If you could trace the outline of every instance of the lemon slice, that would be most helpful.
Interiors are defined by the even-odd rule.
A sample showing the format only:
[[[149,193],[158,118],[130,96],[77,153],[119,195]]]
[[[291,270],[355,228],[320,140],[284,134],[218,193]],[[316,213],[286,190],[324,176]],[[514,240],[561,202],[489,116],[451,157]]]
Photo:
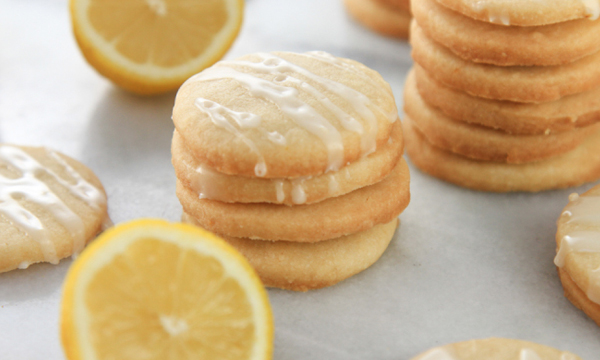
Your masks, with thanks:
[[[244,4],[242,0],[70,0],[70,8],[73,30],[78,44],[85,58],[95,69],[118,85],[130,91],[141,94],[158,94],[178,88],[187,78],[218,61],[229,48],[238,34],[242,21]]]
[[[191,225],[167,223],[161,220],[138,220],[110,229],[89,246],[70,268],[64,286],[61,310],[61,327],[62,343],[68,359],[105,360],[112,359],[143,360],[176,359],[216,359],[257,360],[270,359],[272,355],[273,329],[272,315],[266,292],[257,275],[242,255],[216,236]]]

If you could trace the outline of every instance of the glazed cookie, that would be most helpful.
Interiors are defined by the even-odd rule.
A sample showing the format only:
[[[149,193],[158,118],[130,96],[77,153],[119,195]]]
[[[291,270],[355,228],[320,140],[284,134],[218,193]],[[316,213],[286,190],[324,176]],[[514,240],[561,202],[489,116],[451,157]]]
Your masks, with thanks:
[[[478,161],[444,151],[429,144],[418,130],[413,126],[410,118],[406,117],[403,122],[406,144],[406,150],[412,161],[419,169],[433,176],[460,186],[477,190],[498,192],[519,191],[533,192],[577,186],[600,178],[600,132],[596,132],[588,137],[582,145],[567,153],[542,161],[524,164],[510,164]]]
[[[309,204],[345,194],[360,188],[379,182],[389,174],[397,163],[402,154],[403,148],[403,141],[401,122],[396,122],[389,141],[385,143],[373,153],[344,167],[337,171],[311,177],[271,179],[255,178],[222,174],[204,166],[194,158],[186,147],[179,133],[175,130],[172,143],[172,160],[178,180],[186,187],[199,194],[203,198],[224,202],[251,203],[265,202],[290,205]]]
[[[569,63],[596,52],[600,49],[600,21],[590,21],[586,19],[575,20],[551,25],[532,27],[506,26],[492,24],[472,19],[438,4],[435,0],[422,0],[412,2],[413,14],[423,32],[434,41],[445,46],[458,56],[469,61],[505,66],[529,66],[533,65],[542,66],[559,65]]]
[[[500,338],[490,338],[486,339],[472,340],[452,344],[432,349],[413,358],[412,360],[515,360],[582,360],[578,356],[569,352],[559,350],[546,346],[526,341]]]
[[[177,195],[186,213],[195,218],[201,227],[223,236],[270,240],[282,240],[302,242],[315,242],[331,239],[366,230],[378,224],[387,223],[397,217],[406,207],[410,201],[409,184],[409,171],[406,163],[402,158],[391,173],[382,181],[338,197],[328,199],[314,204],[291,206],[261,203],[250,204],[228,203],[199,198],[197,193],[177,181]]]
[[[403,39],[407,39],[409,35],[410,22],[412,18],[409,11],[397,6],[387,3],[392,1],[400,3],[402,1],[386,0],[344,0],[348,12],[359,22],[370,29],[378,33]]]
[[[570,202],[563,211],[557,223],[558,228],[556,237],[557,247],[557,254],[554,261],[559,270],[559,275],[565,291],[565,295],[574,305],[582,310],[600,326],[600,184],[593,188],[580,196],[574,192],[569,198]]]
[[[18,268],[23,269],[34,263],[43,262],[58,263],[61,259],[81,252],[86,244],[94,238],[108,221],[106,195],[100,182],[91,170],[68,156],[40,147],[25,147],[1,144],[0,152],[0,273]]]
[[[449,118],[440,111],[425,103],[417,90],[414,78],[411,73],[407,81],[404,93],[405,99],[405,113],[410,118],[412,123],[425,137],[429,143],[441,149],[474,159],[510,163],[524,163],[546,159],[569,151],[580,145],[590,134],[600,129],[597,125],[581,128],[577,128],[571,131],[547,135],[513,135],[497,130],[477,125],[472,125],[465,122]]]
[[[334,239],[313,243],[302,243],[282,241],[259,241],[241,238],[224,237],[225,239],[248,259],[259,275],[265,286],[274,287],[298,291],[305,291],[330,286],[366,269],[379,259],[391,241],[399,221],[395,219],[388,223],[379,225],[365,231]],[[194,218],[184,213],[183,221],[200,226]]]
[[[436,43],[425,35],[415,21],[412,25],[411,36],[412,54],[415,61],[435,80],[449,87],[483,98],[529,103],[535,103],[558,100],[562,97],[591,90],[600,86],[600,52],[583,58],[570,64],[559,66],[533,67],[504,67],[482,64],[477,64],[460,58],[444,47]]]
[[[275,178],[313,176],[336,170],[371,153],[388,141],[394,121],[399,118],[391,88],[378,73],[355,61],[338,58],[320,51],[300,54],[282,52],[246,55],[234,61],[222,61],[187,80],[178,91],[173,112],[173,120],[176,128],[189,150],[200,163],[223,174],[253,177]]]
[[[420,66],[415,65],[414,69],[415,75],[409,74],[407,85],[415,81],[421,97],[429,104],[438,108],[448,116],[452,118],[501,130],[507,133],[525,135],[548,134],[573,130],[578,127],[584,127],[600,121],[600,87],[583,93],[567,96],[556,101],[537,104],[530,104],[486,99],[472,96],[445,86],[432,79]]]
[[[600,4],[594,0],[547,0],[543,1],[535,0],[437,0],[440,3],[450,8],[474,19],[487,22],[503,25],[532,26],[544,25],[585,18],[593,20],[597,19],[600,14]]]

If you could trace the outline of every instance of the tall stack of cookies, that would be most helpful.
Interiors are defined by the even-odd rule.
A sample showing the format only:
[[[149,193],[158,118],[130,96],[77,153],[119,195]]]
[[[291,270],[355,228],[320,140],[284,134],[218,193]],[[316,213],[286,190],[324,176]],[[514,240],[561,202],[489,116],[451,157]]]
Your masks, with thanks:
[[[574,186],[600,178],[600,37],[600,2],[575,0],[506,2],[498,0],[477,1],[465,0],[420,0],[411,4],[415,20],[410,31],[415,65],[407,81],[405,95],[407,152],[416,166],[429,174],[462,186],[487,191],[537,191]]]
[[[399,38],[403,39],[407,39],[409,35],[410,23],[412,18],[410,10],[410,0],[344,0],[345,5],[350,15],[363,25],[380,34]]]
[[[178,92],[173,113],[175,129],[172,145],[172,160],[177,176],[177,195],[183,207],[183,219],[220,235],[246,256],[267,286],[303,291],[332,285],[369,267],[381,256],[391,240],[398,224],[398,217],[410,200],[408,167],[402,158],[403,146],[402,130],[391,89],[378,73],[356,62],[320,52],[298,54],[281,52],[252,54],[233,61],[222,61],[189,79]]]

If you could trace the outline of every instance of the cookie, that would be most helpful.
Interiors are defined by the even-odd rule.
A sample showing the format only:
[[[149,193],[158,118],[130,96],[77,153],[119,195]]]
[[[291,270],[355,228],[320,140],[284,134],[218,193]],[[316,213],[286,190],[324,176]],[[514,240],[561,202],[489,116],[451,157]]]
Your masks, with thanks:
[[[600,129],[598,125],[589,126],[584,128],[577,128],[571,131],[546,135],[513,135],[497,130],[477,125],[472,125],[462,121],[449,118],[440,111],[426,104],[421,97],[416,87],[414,74],[410,74],[405,87],[405,113],[410,118],[412,123],[427,140],[431,144],[437,147],[472,159],[510,163],[524,163],[546,159],[569,151],[577,147],[586,139],[588,135]]]
[[[265,241],[228,237],[223,238],[246,257],[257,272],[265,286],[298,291],[305,291],[333,285],[367,268],[377,261],[386,249],[394,235],[399,219],[394,219],[389,223],[381,224],[364,231],[334,239],[313,243],[303,243],[283,241]],[[184,213],[183,221],[198,225],[194,218]]]
[[[366,230],[378,224],[390,222],[404,210],[410,201],[409,182],[409,171],[406,163],[402,158],[391,173],[382,181],[338,197],[328,199],[314,204],[290,206],[262,203],[249,204],[227,203],[199,198],[197,193],[177,181],[177,194],[185,212],[194,218],[200,226],[221,236],[271,240],[281,240],[301,242],[316,242],[331,239]]]
[[[551,25],[531,27],[511,26],[498,25],[475,20],[447,8],[439,4],[434,0],[421,0],[413,2],[413,14],[421,29],[427,36],[436,42],[445,46],[458,56],[469,61],[504,66],[548,66],[566,64],[592,54],[600,50],[600,21],[591,21],[584,19],[563,22]]]
[[[411,1],[409,0],[375,0],[382,4],[399,9],[400,9],[406,12],[410,13]]]
[[[521,360],[581,360],[581,358],[570,352],[562,351],[543,345],[521,340],[498,338],[488,338],[455,343],[432,349],[421,354],[411,360]]]
[[[352,17],[366,27],[380,34],[403,39],[407,39],[409,35],[410,22],[412,18],[410,12],[402,7],[395,6],[396,4],[390,4],[391,1],[402,3],[402,1],[386,0],[343,0],[346,8]]]
[[[355,61],[338,58],[322,52],[296,53],[276,52],[251,54],[232,61],[222,61],[187,80],[178,91],[173,112],[173,122],[189,150],[200,163],[223,174],[270,178],[285,178],[320,175],[326,172],[334,171],[371,153],[388,141],[394,122],[399,118],[390,85],[376,72]]]
[[[91,170],[70,157],[42,147],[29,147],[0,144],[0,272],[26,268],[33,263],[46,262],[57,264],[61,259],[81,252],[86,244],[94,238],[108,221],[106,195],[100,182]]]
[[[582,310],[600,326],[600,184],[581,195],[573,194],[569,197],[570,202],[564,209],[557,222],[557,232],[556,236],[557,248],[557,254],[554,261],[559,270],[559,275],[565,291],[565,295],[574,305]]]
[[[177,177],[185,187],[189,188],[204,198],[223,202],[254,203],[260,202],[290,205],[309,204],[346,194],[360,188],[379,182],[389,174],[397,163],[402,154],[403,148],[403,139],[400,122],[395,122],[389,141],[385,143],[373,153],[342,168],[338,171],[310,177],[272,179],[227,175],[215,171],[204,166],[194,158],[186,147],[179,133],[175,130],[172,143],[172,161]]]
[[[556,101],[536,104],[530,104],[486,99],[472,96],[445,86],[434,80],[419,65],[415,65],[414,69],[417,87],[422,98],[428,103],[452,118],[501,130],[508,133],[523,135],[548,134],[573,130],[578,127],[584,127],[600,121],[600,87],[585,92],[564,97]],[[410,75],[406,83],[410,83],[412,75]]]
[[[511,164],[477,161],[436,148],[426,141],[422,134],[413,126],[410,118],[406,117],[403,123],[406,147],[406,151],[414,164],[423,171],[433,176],[460,186],[477,190],[498,192],[519,191],[533,192],[570,187],[597,180],[600,176],[600,131],[591,135],[578,147],[567,153],[542,161],[524,164]]]
[[[510,0],[488,0],[484,1],[474,0],[436,0],[441,4],[474,19],[487,22],[504,25],[527,26],[537,26],[569,21],[570,20],[586,18],[592,20],[598,19],[600,15],[600,4],[594,1],[578,0],[522,0],[518,1]]]
[[[426,70],[433,79],[447,86],[475,96],[491,99],[530,103],[535,103],[558,100],[562,97],[587,91],[600,87],[600,52],[583,58],[567,65],[538,67],[505,67],[483,64],[478,64],[462,59],[443,46],[426,37],[415,21],[412,25],[411,36],[411,43],[413,47],[412,55],[416,63]]]

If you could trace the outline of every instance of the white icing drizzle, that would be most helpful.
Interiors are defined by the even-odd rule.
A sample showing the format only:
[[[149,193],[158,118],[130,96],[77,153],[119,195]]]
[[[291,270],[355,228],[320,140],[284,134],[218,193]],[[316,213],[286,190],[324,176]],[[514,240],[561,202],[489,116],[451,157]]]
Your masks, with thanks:
[[[307,198],[306,193],[304,187],[304,182],[309,178],[305,177],[301,177],[303,178],[298,178],[291,181],[292,188],[291,192],[292,202],[297,205],[303,204],[306,203]]]
[[[281,180],[275,180],[276,195],[277,201],[277,202],[282,204],[286,197],[285,194],[283,187],[284,186],[284,182]]]
[[[542,360],[538,354],[533,350],[528,348],[525,348],[520,351],[520,353],[519,360]]]
[[[328,185],[329,195],[332,196],[338,193],[339,191],[339,184],[336,179],[334,174],[330,174],[329,177],[329,181]]]
[[[267,138],[274,143],[279,145],[283,146],[287,145],[287,139],[283,135],[276,131],[272,131],[274,132],[268,132],[267,134]]]
[[[586,11],[586,14],[589,15],[588,19],[593,20],[597,20],[600,16],[600,1],[598,0],[581,0],[581,1],[585,7]]]
[[[55,264],[59,261],[54,244],[50,239],[47,230],[38,218],[28,210],[23,207],[17,200],[23,198],[40,206],[52,214],[57,221],[68,231],[73,240],[73,253],[79,253],[85,245],[85,227],[81,218],[76,214],[43,182],[37,178],[46,173],[67,189],[72,194],[80,199],[97,211],[107,202],[103,193],[85,180],[57,154],[51,151],[47,150],[49,156],[55,159],[75,181],[74,185],[61,178],[51,170],[45,167],[24,151],[16,147],[5,145],[0,148],[0,160],[20,172],[20,176],[13,179],[0,175],[0,213],[18,227],[39,244],[45,261]],[[21,269],[30,265],[24,262],[18,265]]]
[[[215,199],[219,198],[220,193],[220,189],[218,175],[215,171],[205,166],[201,165],[196,168],[193,176],[191,180],[191,187],[197,192],[200,199]]]
[[[259,126],[261,122],[260,116],[245,112],[238,112],[227,108],[213,101],[202,98],[197,98],[194,103],[196,107],[207,114],[215,126],[226,130],[244,142],[257,157],[257,162],[254,171],[256,176],[263,177],[267,174],[267,169],[264,157],[253,141],[246,136],[228,120],[231,119],[242,129],[255,128]]]
[[[427,352],[422,356],[420,360],[456,360],[453,356],[448,353],[445,349],[441,348],[437,348],[431,350]]]
[[[600,196],[579,196],[576,194],[571,194],[570,198],[571,202],[564,211],[562,215],[569,217],[568,223],[579,223],[600,224]]]
[[[600,232],[588,231],[577,231],[564,236],[561,240],[557,254],[554,261],[555,265],[559,267],[563,267],[567,254],[574,252],[590,252],[595,253],[600,252]]]

